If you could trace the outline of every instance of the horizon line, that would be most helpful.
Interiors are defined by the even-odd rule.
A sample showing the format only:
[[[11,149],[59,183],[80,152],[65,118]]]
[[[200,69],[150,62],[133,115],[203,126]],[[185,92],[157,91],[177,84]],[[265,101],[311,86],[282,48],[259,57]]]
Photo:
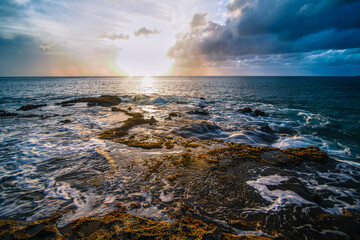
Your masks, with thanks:
[[[47,77],[60,78],[68,77],[71,78],[71,77],[76,78],[84,78],[89,77],[98,78],[102,77],[115,78],[119,77],[122,78],[138,78],[143,77],[141,78],[150,77],[360,77],[360,75],[182,75],[174,76],[166,75],[142,76],[125,76],[127,75],[117,76],[112,75],[106,76],[98,76],[94,75],[82,76],[50,76],[52,75],[47,76],[37,75],[39,76],[33,75],[35,76],[0,76],[0,78],[32,78],[36,77],[43,78]]]

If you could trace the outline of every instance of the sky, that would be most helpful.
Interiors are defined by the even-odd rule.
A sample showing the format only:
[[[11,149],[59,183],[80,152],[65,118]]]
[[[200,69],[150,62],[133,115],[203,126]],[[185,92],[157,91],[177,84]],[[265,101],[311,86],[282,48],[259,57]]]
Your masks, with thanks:
[[[183,0],[179,1],[167,0],[87,0],[0,0],[0,76],[197,76],[217,76],[221,75],[260,76],[360,76],[360,0]]]

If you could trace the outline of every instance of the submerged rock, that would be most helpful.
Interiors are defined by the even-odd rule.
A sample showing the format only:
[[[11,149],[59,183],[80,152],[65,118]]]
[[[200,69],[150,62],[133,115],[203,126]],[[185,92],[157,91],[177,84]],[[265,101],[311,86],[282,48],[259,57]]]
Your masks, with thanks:
[[[99,97],[90,97],[78,98],[71,100],[62,102],[57,104],[57,105],[66,106],[71,106],[75,103],[83,102],[87,102],[88,104],[86,105],[91,106],[103,106],[108,107],[120,104],[121,103],[121,99],[118,97],[114,95],[103,95]]]
[[[72,121],[68,119],[64,119],[66,120],[62,120],[58,123],[67,124],[71,122]]]
[[[198,109],[188,112],[190,114],[205,115],[205,116],[209,115],[209,112],[203,109]]]
[[[47,106],[46,104],[42,104],[36,105],[30,104],[28,105],[22,106],[18,109],[16,110],[19,111],[19,110],[26,111],[31,110],[42,107]]]
[[[175,112],[172,112],[168,115],[169,116],[164,119],[167,120],[172,120],[172,117],[179,117],[180,115],[179,114]]]
[[[150,97],[146,95],[135,95],[137,96],[133,96],[133,101],[135,102],[139,101],[148,100]]]
[[[247,113],[252,113],[252,109],[248,107],[244,107],[246,108],[242,108],[237,111],[240,112],[244,114]]]
[[[261,126],[260,125],[259,130],[267,133],[275,133],[275,132],[272,128],[271,129],[267,123],[266,125]]]
[[[0,110],[0,117],[15,116],[19,115],[15,113],[11,113],[4,111],[6,110]]]
[[[133,113],[129,112],[131,109],[131,107],[128,108],[129,111],[115,107],[113,107],[112,106],[111,111],[116,112],[122,112],[129,116],[134,116],[132,117],[136,116],[141,117],[142,115],[143,114],[137,113]]]
[[[146,124],[150,124],[151,125],[156,123],[156,121],[154,117],[153,116],[149,119],[144,119],[143,115],[139,113],[135,113],[133,117],[126,120],[121,127],[119,127],[111,129],[105,131],[100,134],[100,138],[105,139],[114,139],[123,137],[127,135],[129,130],[134,127],[138,125]]]
[[[161,97],[158,97],[154,99],[150,102],[153,104],[157,104],[159,105],[166,104],[168,101],[167,100]]]
[[[194,122],[189,125],[186,125],[172,130],[171,132],[179,136],[188,138],[194,136],[194,132],[196,134],[201,134],[200,138],[205,138],[210,139],[214,137],[218,137],[221,132],[221,128],[215,123],[211,121],[205,120],[201,120],[203,121]]]
[[[254,109],[253,115],[256,116],[265,116],[266,114],[266,113],[260,110],[256,109],[255,111]]]

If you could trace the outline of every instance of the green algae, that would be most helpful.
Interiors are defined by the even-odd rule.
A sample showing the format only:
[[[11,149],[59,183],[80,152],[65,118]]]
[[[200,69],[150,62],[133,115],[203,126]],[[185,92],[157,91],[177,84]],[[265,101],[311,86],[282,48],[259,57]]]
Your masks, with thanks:
[[[149,119],[144,119],[143,115],[139,114],[138,114],[126,120],[125,121],[121,127],[120,127],[109,129],[105,131],[100,134],[100,138],[105,139],[112,139],[112,140],[123,137],[129,134],[127,133],[130,129],[139,125],[148,124],[152,125],[156,123],[156,121],[154,117],[153,116]]]
[[[35,109],[42,107],[47,106],[46,104],[32,105],[34,104],[27,104],[29,105],[22,106],[18,109],[17,110],[17,111],[21,110],[22,111],[27,111]]]
[[[53,224],[51,219],[46,219],[42,220],[37,223],[26,224],[21,222],[15,222],[9,225],[9,231],[4,232],[1,228],[0,237],[12,239],[101,239],[191,239],[261,239],[266,240],[271,238],[253,235],[245,236],[239,236],[222,232],[218,227],[205,223],[200,220],[184,217],[179,221],[174,222],[158,221],[148,219],[126,213],[120,210],[115,210],[101,217],[86,217],[75,220],[66,227],[59,229]],[[35,226],[40,226],[39,230],[29,233],[29,229]],[[0,221],[0,227],[5,226],[3,221]],[[46,224],[43,226],[38,224]]]
[[[247,160],[263,162],[271,164],[297,164],[308,161],[322,163],[326,163],[328,156],[326,152],[320,150],[319,148],[312,146],[305,148],[298,148],[280,149],[269,147],[255,147],[250,145],[240,144],[233,144],[229,143],[227,147],[215,148],[207,152],[208,155],[218,157],[225,156],[232,157],[236,160],[246,161]],[[274,161],[274,157],[278,159]]]
[[[134,113],[130,112],[131,108],[130,106],[128,109],[128,110],[121,109],[117,107],[113,107],[112,106],[111,111],[116,112],[122,112],[129,116],[135,117],[138,116],[136,117],[140,117],[143,115],[140,113]]]

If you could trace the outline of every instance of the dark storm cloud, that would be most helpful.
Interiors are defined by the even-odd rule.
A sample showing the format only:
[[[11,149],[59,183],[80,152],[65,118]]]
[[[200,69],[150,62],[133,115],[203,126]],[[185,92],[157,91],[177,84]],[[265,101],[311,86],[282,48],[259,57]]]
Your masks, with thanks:
[[[148,29],[145,27],[143,27],[141,28],[133,33],[135,34],[134,35],[137,37],[142,35],[146,37],[148,37],[148,35],[153,34],[158,34],[162,31],[160,31],[155,28],[154,30]]]
[[[226,59],[238,56],[253,55],[264,55],[298,53],[309,52],[318,50],[360,48],[360,1],[350,0],[269,0],[234,0],[227,5],[228,17],[223,25],[212,22],[207,22],[196,29],[178,38],[176,44],[169,50],[168,55],[176,59],[181,58],[191,59],[200,55],[205,56],[209,59]],[[201,15],[197,14],[193,19],[205,18],[205,14]]]

